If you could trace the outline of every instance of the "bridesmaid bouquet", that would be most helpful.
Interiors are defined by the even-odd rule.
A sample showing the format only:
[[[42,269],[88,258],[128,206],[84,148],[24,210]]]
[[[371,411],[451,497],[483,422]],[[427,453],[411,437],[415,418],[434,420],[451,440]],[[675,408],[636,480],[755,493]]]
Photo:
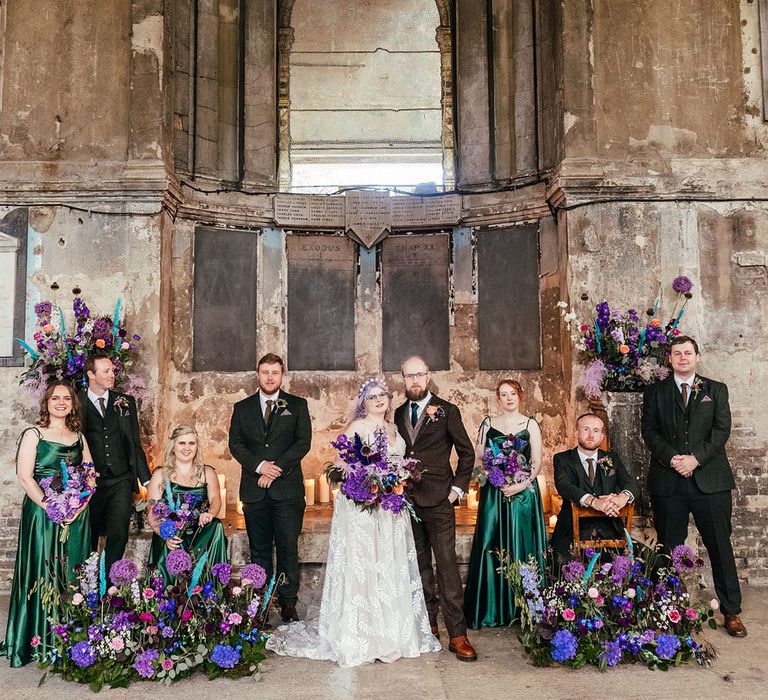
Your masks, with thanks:
[[[475,475],[482,487],[487,482],[499,489],[508,484],[516,484],[531,479],[531,466],[523,453],[527,441],[518,436],[511,435],[506,437],[500,442],[492,441],[484,453],[482,466],[477,470]],[[504,496],[508,501],[512,498]]]
[[[69,538],[69,527],[68,523],[96,490],[96,473],[93,463],[87,462],[72,466],[61,459],[60,464],[60,473],[41,479],[39,484],[44,493],[44,497],[46,514],[51,521],[61,526],[59,538],[62,543]]]
[[[326,468],[326,475],[329,481],[341,484],[340,488],[343,495],[354,502],[363,510],[373,511],[378,508],[397,514],[406,509],[415,517],[410,492],[413,483],[421,478],[420,463],[416,460],[389,455],[389,447],[386,431],[380,430],[375,433],[373,442],[365,442],[357,432],[351,438],[342,433],[331,445],[338,451],[340,461]]]
[[[169,482],[166,478],[165,485],[165,498],[159,500],[153,505],[151,510],[153,518],[160,523],[159,528],[159,533],[162,538],[167,540],[177,536],[181,536],[184,532],[197,526],[203,499],[200,494],[190,493],[173,495]]]

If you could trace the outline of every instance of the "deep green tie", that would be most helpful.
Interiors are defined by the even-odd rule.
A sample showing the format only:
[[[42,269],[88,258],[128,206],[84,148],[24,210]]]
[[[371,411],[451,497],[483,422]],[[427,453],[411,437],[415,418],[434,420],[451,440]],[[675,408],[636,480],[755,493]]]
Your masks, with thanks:
[[[411,419],[412,427],[416,428],[415,427],[418,421],[418,404],[415,402],[411,402]]]

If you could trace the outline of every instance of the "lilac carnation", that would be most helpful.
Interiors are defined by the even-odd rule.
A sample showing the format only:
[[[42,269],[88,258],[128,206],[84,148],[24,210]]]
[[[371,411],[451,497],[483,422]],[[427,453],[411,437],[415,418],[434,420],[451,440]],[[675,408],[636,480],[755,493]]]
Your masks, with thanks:
[[[166,567],[169,573],[175,576],[192,569],[192,561],[190,556],[184,549],[176,549],[168,554],[166,561]]]
[[[240,659],[240,652],[236,649],[229,645],[223,644],[217,644],[210,653],[210,660],[221,668],[230,669],[237,665]]]
[[[244,566],[241,573],[241,578],[244,582],[247,578],[255,588],[261,588],[266,582],[267,577],[264,568],[257,564],[252,563]]]
[[[96,660],[96,652],[88,641],[81,641],[73,646],[71,652],[72,659],[76,665],[82,668],[87,668],[93,665]]]
[[[571,582],[582,578],[586,571],[583,563],[577,560],[573,560],[562,566],[562,574],[566,582]]]
[[[138,567],[134,562],[128,559],[121,559],[114,562],[110,568],[109,577],[113,584],[117,586],[128,585],[138,577]]]
[[[212,575],[216,577],[222,585],[227,585],[231,577],[231,566],[226,562],[219,562],[214,565],[211,571]]]
[[[603,650],[600,655],[600,659],[604,661],[607,666],[615,666],[620,662],[622,655],[622,651],[621,644],[617,641],[607,641],[603,643]]]
[[[684,276],[678,276],[673,280],[672,285],[673,290],[678,293],[687,294],[691,292],[693,285],[691,281],[688,277]]]
[[[662,634],[657,636],[656,641],[656,653],[659,658],[666,659],[670,659],[675,656],[681,645],[679,638],[677,636],[670,634]]]
[[[561,663],[573,658],[576,654],[578,643],[577,637],[568,630],[562,629],[556,632],[551,641],[553,648],[551,655],[554,661]]]

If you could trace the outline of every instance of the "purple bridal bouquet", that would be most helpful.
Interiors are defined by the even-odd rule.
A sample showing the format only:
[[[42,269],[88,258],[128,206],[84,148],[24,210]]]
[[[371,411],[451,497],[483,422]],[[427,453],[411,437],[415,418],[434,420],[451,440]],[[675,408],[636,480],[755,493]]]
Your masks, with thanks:
[[[55,523],[61,525],[60,541],[65,542],[69,535],[69,527],[67,523],[88,500],[95,491],[97,475],[93,463],[85,462],[75,465],[70,465],[61,459],[60,464],[60,473],[41,479],[39,484],[44,494],[45,508],[47,517]]]
[[[167,540],[195,529],[198,525],[202,504],[204,500],[200,494],[188,493],[173,495],[169,480],[165,480],[165,497],[154,503],[151,510],[153,518],[159,523],[159,533],[162,538]]]
[[[356,432],[351,438],[344,433],[330,443],[339,453],[339,462],[326,468],[326,475],[330,481],[340,483],[341,493],[364,510],[374,510],[379,507],[396,514],[407,508],[414,516],[411,493],[412,484],[421,478],[420,463],[416,460],[390,455],[386,431],[378,430],[374,435],[374,440],[370,443],[363,440]]]

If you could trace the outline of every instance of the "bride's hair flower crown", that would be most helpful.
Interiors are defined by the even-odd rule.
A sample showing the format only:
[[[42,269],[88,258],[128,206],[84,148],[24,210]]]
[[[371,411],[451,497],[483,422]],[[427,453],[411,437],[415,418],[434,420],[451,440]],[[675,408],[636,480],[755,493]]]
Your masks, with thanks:
[[[386,386],[383,379],[376,377],[372,377],[363,381],[360,386],[358,396],[359,397],[363,396],[370,385],[376,384],[380,384]]]

